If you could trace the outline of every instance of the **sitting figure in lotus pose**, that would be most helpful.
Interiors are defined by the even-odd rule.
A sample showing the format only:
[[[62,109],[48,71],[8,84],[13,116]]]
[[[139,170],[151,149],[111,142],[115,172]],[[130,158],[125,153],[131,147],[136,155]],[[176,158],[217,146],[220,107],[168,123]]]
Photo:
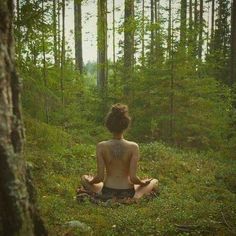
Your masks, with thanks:
[[[147,195],[157,188],[158,184],[158,179],[148,179],[142,180],[136,175],[139,157],[139,145],[133,142],[124,139],[124,132],[128,127],[131,120],[128,113],[128,106],[119,103],[112,106],[110,111],[107,115],[106,120],[106,126],[113,136],[110,140],[101,142],[97,144],[96,154],[97,160],[97,175],[93,177],[89,175],[83,175],[81,181],[84,188],[89,192],[102,195],[108,199],[115,198],[119,199],[130,198],[138,199],[145,195]],[[106,175],[104,173],[106,169]]]

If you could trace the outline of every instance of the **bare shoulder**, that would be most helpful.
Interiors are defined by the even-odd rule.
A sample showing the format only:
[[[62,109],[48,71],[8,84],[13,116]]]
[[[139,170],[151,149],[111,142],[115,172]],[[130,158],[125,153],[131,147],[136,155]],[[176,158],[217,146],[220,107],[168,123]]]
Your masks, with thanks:
[[[131,149],[135,150],[139,149],[139,145],[135,142],[131,141],[128,141],[126,140]]]
[[[97,149],[103,149],[107,147],[108,145],[108,141],[102,141],[98,143],[97,144]]]

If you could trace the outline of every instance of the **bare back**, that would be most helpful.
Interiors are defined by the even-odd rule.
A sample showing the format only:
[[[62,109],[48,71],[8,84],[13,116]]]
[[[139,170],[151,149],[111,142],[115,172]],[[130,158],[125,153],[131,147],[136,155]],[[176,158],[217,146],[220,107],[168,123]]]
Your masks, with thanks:
[[[137,144],[133,142],[128,141],[124,139],[119,140],[113,139],[112,140],[104,141],[98,144],[102,147],[101,148],[102,157],[104,161],[106,172],[106,176],[104,181],[104,185],[107,187],[119,189],[126,189],[131,188],[134,186],[131,182],[129,177],[130,175],[130,162],[134,152],[137,147]]]

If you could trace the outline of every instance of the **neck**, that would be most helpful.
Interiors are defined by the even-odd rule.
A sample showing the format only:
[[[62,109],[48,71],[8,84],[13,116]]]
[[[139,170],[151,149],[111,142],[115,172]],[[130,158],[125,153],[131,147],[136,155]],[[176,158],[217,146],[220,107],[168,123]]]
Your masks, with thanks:
[[[124,138],[123,133],[119,134],[113,134],[113,139],[118,139],[119,140]]]

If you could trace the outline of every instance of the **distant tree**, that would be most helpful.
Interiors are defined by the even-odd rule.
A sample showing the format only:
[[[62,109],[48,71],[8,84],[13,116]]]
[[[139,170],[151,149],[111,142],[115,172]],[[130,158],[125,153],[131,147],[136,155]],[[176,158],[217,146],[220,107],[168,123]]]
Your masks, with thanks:
[[[233,0],[232,7],[231,26],[231,76],[230,85],[232,86],[236,81],[236,0]]]
[[[44,28],[43,26],[41,27],[42,33],[42,44],[43,62],[43,66],[42,71],[43,71],[42,75],[45,88],[46,90],[47,86],[46,69],[46,52],[45,37]],[[44,99],[44,106],[45,112],[46,122],[49,123],[49,116],[47,96],[45,94]],[[42,18],[42,24],[44,24],[44,0],[42,0],[42,14],[41,12]],[[54,59],[56,58],[56,54],[54,54]],[[54,51],[55,49],[55,44],[54,46]],[[55,41],[55,38],[54,39]],[[56,64],[56,61],[55,62]]]
[[[125,83],[124,92],[127,96],[128,95],[130,91],[129,85],[131,81],[132,77],[134,62],[134,34],[135,30],[134,19],[134,0],[125,0],[125,6],[124,25],[124,85]]]
[[[144,67],[145,55],[145,42],[144,38],[145,34],[145,0],[142,0],[142,18],[141,33],[141,45],[142,43],[141,48],[142,46],[141,53],[142,56],[141,61],[142,67]]]
[[[170,60],[172,51],[171,49],[172,47],[172,42],[171,44],[172,38],[172,0],[169,0],[168,11],[168,30],[167,45],[168,57]]]
[[[74,24],[75,42],[75,58],[76,68],[80,71],[78,72],[83,73],[83,63],[82,44],[82,17],[81,6],[82,0],[74,0]]]
[[[0,91],[0,235],[12,236],[13,235],[48,235],[39,216],[35,204],[35,200],[31,194],[32,186],[29,185],[29,177],[27,174],[27,170],[25,161],[22,155],[22,150],[24,138],[21,109],[21,83],[15,68],[15,64],[14,45],[12,21],[13,21],[13,0],[9,0],[5,1],[0,1],[0,71],[1,76],[0,83],[1,90]]]
[[[203,6],[204,8],[203,4],[203,0],[200,0],[200,4],[199,17],[199,33],[198,48],[198,57],[200,61],[202,59],[202,55],[203,39],[203,32],[204,20],[203,15],[204,11],[203,8],[204,10]]]
[[[112,3],[112,14],[113,12],[112,17],[113,17],[112,24],[112,33],[113,41],[112,45],[113,55],[113,67],[114,79],[116,82],[116,39],[115,41],[116,35],[115,37],[116,33],[116,28],[115,23],[116,25],[115,18],[115,0],[113,0]]]
[[[65,62],[65,0],[62,0],[62,32],[61,49],[61,53],[60,70],[60,82],[61,94],[61,99],[63,107],[64,105],[64,78]]]
[[[212,7],[211,12],[211,39],[213,39],[214,35],[214,31],[215,17],[215,0],[212,0],[212,4],[211,9]]]
[[[57,35],[57,11],[56,6],[57,8],[56,1],[57,0],[53,0],[53,48],[54,64],[57,65],[58,65],[58,53],[57,49],[58,51]]]
[[[187,46],[186,45],[186,30],[187,14],[187,0],[181,0],[181,4],[180,17],[180,45],[183,47]]]
[[[98,52],[97,63],[98,67],[97,68],[97,82],[98,88],[102,90],[102,91],[106,91],[108,74],[107,61],[107,1],[105,0],[98,0],[97,5],[98,10],[97,19],[97,54]]]
[[[151,59],[150,63],[152,64],[154,59],[154,51],[155,43],[154,45],[155,40],[155,36],[154,23],[154,0],[151,0],[150,5],[150,18],[151,16],[150,21],[150,25],[151,23],[150,30],[151,28],[150,37],[151,40],[150,45],[150,59]]]

